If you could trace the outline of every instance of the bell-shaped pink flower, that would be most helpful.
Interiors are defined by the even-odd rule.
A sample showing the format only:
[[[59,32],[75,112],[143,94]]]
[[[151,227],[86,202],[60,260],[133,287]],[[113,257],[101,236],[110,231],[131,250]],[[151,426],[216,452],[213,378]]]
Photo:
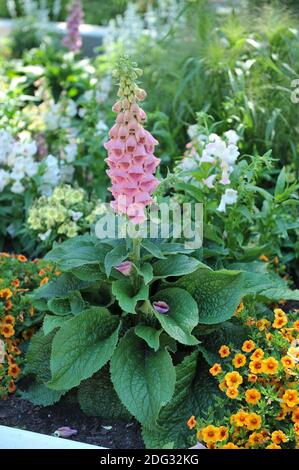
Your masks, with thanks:
[[[75,52],[79,52],[82,46],[82,40],[80,34],[80,24],[82,23],[84,16],[81,0],[74,0],[71,5],[69,15],[67,19],[67,33],[65,37],[62,42],[69,50]]]
[[[133,267],[133,266],[132,262],[128,261],[125,261],[123,262],[117,266],[115,266],[115,269],[121,273],[125,276],[127,277],[128,276],[131,274]]]

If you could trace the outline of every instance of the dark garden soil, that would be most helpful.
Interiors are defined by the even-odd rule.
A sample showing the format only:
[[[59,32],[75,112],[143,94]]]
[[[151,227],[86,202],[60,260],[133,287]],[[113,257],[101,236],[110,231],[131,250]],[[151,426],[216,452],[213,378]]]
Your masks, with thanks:
[[[63,426],[67,426],[78,431],[78,434],[69,438],[70,439],[83,442],[89,444],[110,448],[121,449],[136,449],[144,448],[140,433],[140,429],[137,422],[109,421],[87,416],[80,410],[79,405],[67,402],[63,400],[59,403],[50,407],[35,406],[28,402],[16,396],[12,396],[4,401],[0,401],[0,425],[19,428],[30,431],[51,435],[59,428]],[[102,426],[109,427],[113,427],[110,429],[106,429]]]

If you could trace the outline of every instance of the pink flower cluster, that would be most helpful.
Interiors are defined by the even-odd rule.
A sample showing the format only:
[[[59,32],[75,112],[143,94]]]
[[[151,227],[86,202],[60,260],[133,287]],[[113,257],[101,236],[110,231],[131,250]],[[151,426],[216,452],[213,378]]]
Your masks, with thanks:
[[[80,35],[80,25],[83,21],[84,15],[82,7],[81,0],[74,0],[70,7],[70,11],[69,15],[67,19],[67,34],[63,40],[63,44],[72,52],[79,52],[82,46],[82,39]]]
[[[156,169],[160,162],[158,158],[154,156],[154,150],[158,142],[147,130],[145,130],[142,124],[146,119],[146,114],[136,101],[131,102],[125,98],[115,103],[112,109],[117,113],[116,123],[109,132],[110,140],[104,144],[108,152],[107,162],[109,167],[107,173],[111,180],[112,184],[110,190],[114,198],[111,204],[115,212],[127,215],[133,224],[139,224],[145,221],[145,208],[152,203],[152,194],[159,183],[157,179],[154,175]]]

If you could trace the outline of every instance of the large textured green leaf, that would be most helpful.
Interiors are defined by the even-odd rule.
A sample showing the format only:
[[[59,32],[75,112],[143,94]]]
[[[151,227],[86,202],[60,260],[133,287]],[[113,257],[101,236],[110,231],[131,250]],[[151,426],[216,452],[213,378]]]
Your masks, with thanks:
[[[107,277],[109,277],[111,272],[112,267],[119,265],[122,262],[128,257],[127,250],[125,243],[122,243],[111,249],[107,253],[104,260],[105,271],[107,275]]]
[[[121,341],[114,353],[111,360],[111,375],[112,381],[120,399],[130,412],[142,423],[150,428],[154,427],[160,410],[165,404],[169,402],[173,394],[175,385],[175,370],[170,356],[168,351],[162,349],[156,352],[149,348],[145,342],[136,336],[132,328],[126,334]]]
[[[142,324],[138,324],[135,328],[135,333],[138,337],[143,339],[148,345],[150,347],[156,351],[158,351],[158,350],[160,346],[160,335],[162,331],[163,330],[157,330],[153,328],[150,326]]]
[[[112,292],[115,296],[118,302],[120,307],[125,311],[123,312],[132,313],[136,313],[135,310],[138,301],[147,300],[148,298],[149,287],[143,284],[141,286],[138,292],[136,294],[134,287],[129,279],[120,279],[122,280],[117,280],[113,282],[112,287]]]
[[[63,324],[72,318],[73,318],[71,315],[63,316],[50,315],[46,315],[44,318],[43,323],[43,331],[46,336],[48,334],[56,328],[60,328]]]
[[[189,430],[186,424],[191,415],[199,416],[203,416],[208,412],[208,408],[213,405],[215,398],[219,393],[216,381],[210,376],[205,365],[204,359],[196,351],[185,358],[182,363],[176,366],[177,381],[173,398],[161,411],[157,422],[157,426],[153,429],[149,429],[144,424],[142,434],[147,448],[157,449],[165,447],[176,448],[189,448],[192,442],[191,439],[195,436]]]
[[[27,390],[21,392],[21,397],[25,400],[29,401],[35,405],[42,406],[50,406],[59,401],[65,392],[48,389],[44,384],[34,383],[29,386]]]
[[[152,299],[152,301],[159,301],[157,300],[165,301],[170,307],[168,314],[160,314],[154,308],[153,311],[156,317],[159,321],[163,329],[172,337],[183,344],[190,345],[194,345],[198,343],[198,341],[191,333],[193,329],[198,323],[198,308],[197,304],[190,294],[184,289],[173,287],[174,288],[169,288],[159,291]]]
[[[39,382],[45,382],[49,380],[51,376],[50,367],[50,358],[51,354],[52,342],[56,331],[51,331],[49,334],[45,335],[42,330],[39,330],[31,339],[29,347],[27,352],[26,359],[26,367],[25,372],[29,374],[34,374]]]
[[[130,415],[129,413],[120,401],[111,381],[109,371],[107,367],[104,367],[91,378],[83,381],[78,388],[78,398],[79,404],[82,410],[86,415],[99,417],[103,419],[129,419]]]
[[[53,341],[51,359],[50,363],[51,367],[52,379],[46,384],[51,388],[57,390],[68,390],[80,384],[81,381],[88,378],[105,365],[110,358],[118,341],[119,317],[111,315],[106,308],[95,307],[84,311],[63,325],[56,334]]]
[[[192,257],[180,254],[170,256],[166,259],[157,261],[153,266],[153,270],[155,278],[164,278],[172,276],[182,276],[194,272],[201,264],[198,260]]]
[[[84,281],[79,279],[70,273],[65,273],[35,291],[34,296],[37,300],[41,298],[49,299],[57,297],[66,297],[72,292],[86,288],[94,284],[94,280]]]

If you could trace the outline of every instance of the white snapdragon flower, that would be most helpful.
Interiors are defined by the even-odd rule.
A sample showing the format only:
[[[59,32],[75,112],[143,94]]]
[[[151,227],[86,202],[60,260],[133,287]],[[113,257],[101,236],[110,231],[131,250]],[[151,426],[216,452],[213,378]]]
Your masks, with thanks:
[[[16,194],[22,194],[25,190],[25,188],[20,181],[15,181],[13,185],[11,187],[11,192],[15,193]]]
[[[196,169],[197,167],[198,169],[198,164],[194,158],[190,157],[186,156],[188,157],[184,157],[178,166],[181,170],[186,171],[191,171]]]
[[[29,142],[18,142],[17,145],[17,154],[23,156],[31,158],[32,157],[36,154],[37,150],[37,146],[35,142],[33,141]]]
[[[214,174],[212,175],[211,175],[207,178],[203,180],[203,184],[205,184],[209,189],[214,188],[214,181],[216,177],[216,175]]]
[[[0,169],[0,193],[4,190],[5,186],[9,183],[10,179],[10,174],[6,171],[2,169]]]
[[[198,127],[196,124],[194,125],[189,126],[187,131],[188,135],[190,138],[192,140],[196,138],[197,138],[198,134]]]
[[[101,134],[105,133],[108,129],[108,127],[104,120],[100,119],[97,124],[96,127],[96,132],[100,134]]]
[[[14,140],[11,134],[7,131],[3,129],[0,129],[0,163],[7,164],[7,159],[12,150],[13,144],[14,144]]]
[[[80,109],[79,107],[78,113],[79,117],[84,118],[85,114],[86,116],[87,110],[85,108],[81,107]]]
[[[38,163],[33,160],[29,158],[25,160],[27,161],[26,162],[25,171],[28,177],[32,177],[36,175],[38,171],[38,167],[39,167]]]
[[[70,163],[74,161],[76,158],[78,152],[78,148],[77,144],[73,143],[69,143],[71,144],[67,144],[64,148],[65,157],[66,161]]]
[[[50,229],[48,230],[44,233],[42,233],[38,234],[38,238],[39,237],[41,241],[45,241],[48,237],[49,238],[50,235],[52,230]]]
[[[221,199],[220,203],[217,209],[220,212],[226,212],[226,205],[231,205],[236,203],[237,199],[237,191],[234,190],[230,188],[228,188],[222,196]]]
[[[48,155],[45,160],[46,166],[46,170],[42,178],[43,184],[52,186],[53,187],[58,185],[60,178],[60,173],[58,163],[58,161],[56,157],[52,155]]]
[[[228,130],[228,131],[224,133],[224,135],[227,139],[229,144],[232,145],[236,145],[240,139],[240,136],[235,132],[237,131],[232,130]]]
[[[61,111],[59,103],[55,104],[53,103],[51,106],[51,110],[44,115],[44,121],[47,129],[51,131],[57,130],[59,128],[60,124]]]
[[[82,217],[83,216],[83,212],[70,210],[69,213],[71,216],[73,221],[75,222],[79,221]]]
[[[60,168],[60,180],[67,183],[71,183],[72,182],[75,169],[72,165],[65,165]]]

